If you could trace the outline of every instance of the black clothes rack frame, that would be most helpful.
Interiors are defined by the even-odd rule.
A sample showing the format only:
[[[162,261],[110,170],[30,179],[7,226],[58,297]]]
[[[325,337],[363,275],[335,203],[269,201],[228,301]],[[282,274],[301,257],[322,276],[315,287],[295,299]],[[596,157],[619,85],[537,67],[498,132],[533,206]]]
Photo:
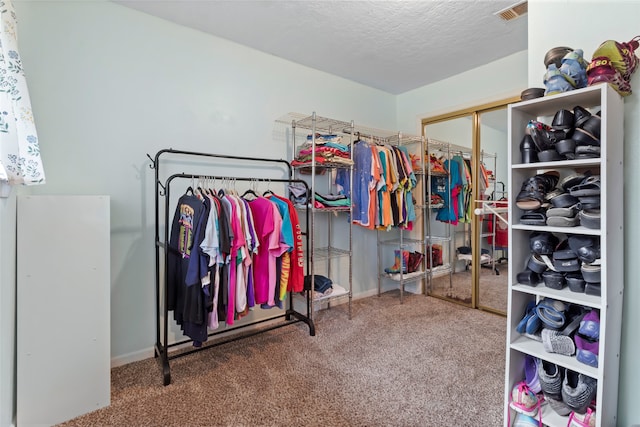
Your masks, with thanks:
[[[170,360],[265,332],[271,330],[299,322],[308,324],[310,336],[315,336],[315,327],[311,315],[312,311],[311,290],[304,289],[306,304],[306,314],[295,311],[293,301],[293,292],[289,292],[289,297],[284,313],[240,325],[209,333],[208,337],[225,334],[267,322],[273,322],[265,327],[256,327],[246,333],[234,333],[212,342],[208,341],[200,347],[170,354],[169,349],[193,341],[189,339],[169,344],[168,339],[169,322],[168,293],[166,289],[161,293],[162,282],[166,286],[167,268],[168,262],[170,211],[170,193],[171,183],[177,179],[216,179],[254,182],[262,178],[199,175],[180,173],[169,176],[163,185],[161,181],[161,162],[169,160],[166,156],[181,156],[185,159],[195,160],[204,158],[215,159],[236,160],[246,162],[260,162],[285,166],[289,177],[285,179],[264,178],[265,181],[277,183],[301,183],[308,190],[308,186],[305,181],[293,178],[291,165],[286,160],[225,155],[208,153],[176,150],[170,148],[158,151],[153,159],[148,153],[147,156],[151,161],[150,168],[155,170],[155,282],[156,304],[156,340],[154,356],[161,359],[164,386],[169,385],[171,381]],[[306,209],[306,222],[301,235],[308,235],[309,214]],[[160,224],[164,219],[164,234],[161,241]],[[309,251],[307,246],[306,265],[309,269]],[[161,196],[165,200],[163,212],[160,208]],[[276,323],[272,321],[282,318],[286,321]],[[164,256],[161,268],[161,256]]]

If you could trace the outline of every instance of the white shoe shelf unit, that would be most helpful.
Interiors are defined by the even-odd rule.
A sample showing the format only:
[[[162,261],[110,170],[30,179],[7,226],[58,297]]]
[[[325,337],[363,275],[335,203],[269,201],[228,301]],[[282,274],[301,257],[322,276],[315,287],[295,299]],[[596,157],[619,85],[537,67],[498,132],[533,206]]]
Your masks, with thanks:
[[[294,178],[304,180],[309,183],[310,197],[306,208],[309,212],[308,234],[305,235],[309,257],[309,266],[304,275],[310,275],[312,285],[316,274],[323,275],[332,280],[332,293],[314,296],[311,300],[311,316],[323,304],[327,304],[328,309],[338,299],[348,299],[348,318],[352,318],[352,226],[350,221],[353,211],[353,204],[349,205],[348,209],[336,207],[317,208],[314,203],[314,194],[337,194],[338,190],[335,182],[337,171],[345,168],[348,172],[350,187],[353,180],[353,165],[335,162],[317,163],[316,156],[312,156],[312,161],[308,164],[293,167]],[[335,134],[342,137],[342,144],[350,147],[349,159],[353,159],[353,142],[355,138],[354,123],[319,116],[314,112],[308,116],[290,112],[291,122],[292,152],[291,159],[295,159],[302,144],[310,140],[312,153],[316,153],[318,134]]]
[[[527,354],[597,380],[596,409],[596,426],[616,426],[619,367],[619,356],[623,301],[623,173],[623,126],[624,106],[622,98],[607,83],[509,105],[509,199],[515,201],[525,179],[546,171],[559,171],[561,179],[574,171],[591,170],[601,175],[601,228],[533,226],[519,224],[521,212],[514,203],[509,203],[509,282],[504,414],[504,426],[508,423],[508,414],[513,421],[516,413],[508,407],[513,386],[524,380],[524,361]],[[523,269],[530,252],[529,236],[532,231],[547,231],[561,237],[569,233],[601,237],[601,296],[596,296],[573,292],[567,288],[556,290],[548,288],[542,283],[534,287],[517,283],[516,274]],[[546,352],[542,343],[517,333],[516,326],[523,316],[528,302],[541,300],[546,297],[599,310],[600,322],[599,361],[597,368],[579,362],[575,357]],[[551,124],[554,113],[561,109],[571,110],[576,106],[587,108],[594,114],[601,110],[601,158],[566,160],[551,162],[522,164],[519,149],[529,119]],[[544,403],[541,408],[543,424],[550,426],[567,426],[569,417],[559,415]]]

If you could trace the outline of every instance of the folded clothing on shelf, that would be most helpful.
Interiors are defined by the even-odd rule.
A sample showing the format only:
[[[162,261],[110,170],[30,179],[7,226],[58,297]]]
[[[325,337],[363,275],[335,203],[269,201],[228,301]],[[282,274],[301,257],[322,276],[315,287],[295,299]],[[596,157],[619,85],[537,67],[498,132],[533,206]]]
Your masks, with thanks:
[[[314,204],[316,208],[342,208],[347,209],[351,206],[351,202],[350,198],[345,195],[341,194],[336,195],[332,194],[323,194],[315,193],[314,198]]]
[[[313,277],[314,289],[315,292],[318,292],[326,295],[328,290],[332,288],[332,284],[333,284],[332,280],[322,275],[315,274]],[[304,279],[304,287],[307,291],[311,289],[311,275],[307,275]]]

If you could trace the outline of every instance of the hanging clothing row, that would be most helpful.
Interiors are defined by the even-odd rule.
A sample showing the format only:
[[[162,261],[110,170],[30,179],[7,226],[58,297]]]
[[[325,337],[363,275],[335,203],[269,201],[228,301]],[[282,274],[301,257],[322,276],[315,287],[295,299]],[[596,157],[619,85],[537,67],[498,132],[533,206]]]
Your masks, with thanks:
[[[368,229],[382,229],[387,230],[393,227],[411,229],[416,216],[411,190],[416,186],[417,182],[408,151],[406,147],[376,144],[364,138],[355,142],[353,150],[354,163],[353,176],[353,189],[349,185],[348,171],[339,170],[335,181],[346,195],[351,197],[353,204],[353,213],[352,222]]]
[[[177,157],[186,159],[185,165],[206,164],[206,158],[214,159],[215,165],[226,160],[234,160],[233,167],[259,162],[269,164],[265,169],[273,172],[284,168],[287,178],[267,179],[272,183],[283,183],[286,189],[293,184],[309,191],[304,181],[291,178],[292,170],[289,162],[283,160],[224,155],[168,149],[162,149],[151,158],[151,168],[155,169],[156,251],[156,354],[162,361],[164,385],[171,383],[169,360],[294,323],[306,322],[311,336],[316,335],[312,318],[313,304],[311,293],[304,285],[304,269],[309,267],[308,249],[303,251],[303,235],[308,235],[309,218],[307,213],[302,221],[289,198],[268,191],[260,197],[253,188],[240,196],[235,191],[235,181],[257,182],[255,177],[233,177],[233,188],[212,189],[208,184],[193,188],[198,176],[181,173],[166,177],[165,167],[176,163]],[[179,198],[174,209],[170,207],[172,182],[191,179],[192,185]],[[169,311],[173,311],[174,319],[189,339],[169,344]],[[212,336],[250,327],[252,331],[242,334],[236,333],[203,345]],[[302,313],[294,308],[293,293],[304,295],[306,311]],[[235,322],[257,307],[265,309],[265,315],[256,321],[252,315],[242,322]],[[188,343],[193,343],[192,349],[169,353],[169,348]],[[228,179],[209,175],[201,183]],[[255,328],[255,324],[269,322],[267,326]],[[161,236],[160,224],[164,224],[164,232]],[[285,322],[274,322],[281,317]]]
[[[256,306],[266,309],[276,307],[282,308],[288,292],[299,292],[303,291],[304,269],[304,257],[299,220],[295,209],[289,200],[270,192],[260,197],[251,189],[240,198],[232,191],[222,189],[217,191],[199,188],[195,193],[191,186],[178,201],[172,223],[170,242],[167,284],[168,294],[168,309],[174,311],[174,319],[181,327],[185,335],[191,338],[195,347],[201,346],[208,336],[208,329],[216,330],[221,322],[232,325]]]
[[[466,153],[458,152],[449,159],[445,159],[442,163],[447,175],[432,177],[431,191],[441,197],[445,204],[437,210],[436,220],[454,225],[461,223],[470,223],[474,206],[472,198],[473,180],[473,176],[471,164],[471,160]],[[489,172],[481,161],[480,166],[480,177],[479,175],[480,195],[484,193],[489,184]]]

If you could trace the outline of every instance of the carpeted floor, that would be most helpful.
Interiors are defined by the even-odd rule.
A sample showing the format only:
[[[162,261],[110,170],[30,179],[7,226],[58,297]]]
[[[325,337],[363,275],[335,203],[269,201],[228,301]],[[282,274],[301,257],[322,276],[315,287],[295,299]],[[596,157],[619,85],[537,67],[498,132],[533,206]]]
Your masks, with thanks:
[[[508,284],[508,264],[504,262],[502,263],[496,263],[496,269],[501,273],[496,275],[492,268],[482,268],[480,271],[480,279],[478,301],[478,306],[488,307],[497,310],[506,314],[507,310]],[[472,281],[471,268],[467,270],[459,271],[452,275],[451,284],[448,275],[435,278],[432,283],[432,292],[434,295],[448,298],[462,302],[466,304],[471,304]]]
[[[66,426],[400,426],[502,426],[506,321],[504,317],[420,295],[405,294],[404,304],[399,304],[399,292],[394,291],[353,302],[353,320],[348,319],[345,305],[318,312],[316,318],[317,335],[311,338],[305,324],[298,323],[171,361],[173,384],[163,387],[160,367],[154,358],[112,369],[112,405],[62,424]]]

